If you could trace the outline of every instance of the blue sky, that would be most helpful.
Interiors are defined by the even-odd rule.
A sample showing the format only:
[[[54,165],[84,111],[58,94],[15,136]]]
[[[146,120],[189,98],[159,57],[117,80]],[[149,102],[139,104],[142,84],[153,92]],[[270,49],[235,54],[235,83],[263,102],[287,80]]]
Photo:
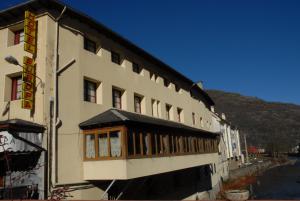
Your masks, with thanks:
[[[194,81],[202,80],[206,89],[216,89],[240,93],[249,96],[255,96],[270,101],[295,103],[300,105],[300,11],[300,1],[284,0],[280,1],[274,0],[217,0],[142,0],[124,0],[120,1],[100,0],[63,0],[69,5],[87,14],[123,36],[171,66]],[[9,1],[0,1],[0,9],[23,1],[19,0],[11,0]]]

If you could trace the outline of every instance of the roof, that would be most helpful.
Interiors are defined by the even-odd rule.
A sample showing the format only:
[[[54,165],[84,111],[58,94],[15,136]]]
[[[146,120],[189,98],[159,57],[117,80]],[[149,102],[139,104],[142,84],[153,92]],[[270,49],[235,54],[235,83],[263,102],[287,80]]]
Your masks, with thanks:
[[[200,134],[211,136],[216,136],[219,134],[200,129],[188,126],[184,124],[176,122],[152,117],[140,114],[112,108],[85,121],[79,124],[79,127],[84,130],[95,128],[99,128],[108,126],[126,124],[130,125],[131,124],[137,124],[141,126],[155,126],[155,128],[163,128],[181,130],[186,131],[191,133]]]
[[[28,121],[27,121],[20,119],[10,119],[8,120],[0,121],[0,131],[13,131],[26,132],[39,133],[43,133],[45,129],[46,128],[42,125]]]
[[[209,105],[214,105],[214,103],[207,93],[198,86],[194,86],[195,84],[193,81],[162,61],[150,54],[143,49],[137,46],[130,41],[126,39],[97,21],[96,20],[77,10],[57,0],[30,0],[30,1],[23,3],[7,9],[0,12],[0,26],[8,25],[11,21],[10,18],[16,18],[13,20],[22,20],[24,15],[24,11],[29,9],[34,12],[39,10],[41,8],[45,8],[49,11],[55,9],[57,12],[57,16],[63,9],[65,5],[67,8],[64,15],[69,15],[70,17],[79,19],[79,21],[83,22],[94,28],[102,33],[107,37],[122,45],[135,53],[161,68],[166,71],[165,76],[167,77],[172,75],[188,84],[192,88],[197,88],[197,93],[193,94],[197,96],[199,95],[205,99]],[[44,13],[47,11],[42,9]],[[170,80],[174,82],[171,78]]]

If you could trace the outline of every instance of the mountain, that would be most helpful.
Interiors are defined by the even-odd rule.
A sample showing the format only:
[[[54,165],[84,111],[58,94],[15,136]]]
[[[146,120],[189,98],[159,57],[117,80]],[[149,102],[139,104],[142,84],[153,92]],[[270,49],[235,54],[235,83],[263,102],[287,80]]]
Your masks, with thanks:
[[[243,142],[243,135],[247,135],[247,141],[248,145],[263,147],[269,150],[286,151],[297,145],[300,141],[300,105],[282,103],[272,102],[267,102],[258,98],[245,96],[238,94],[215,90],[207,90],[207,92],[216,103],[215,109],[218,114],[225,113],[227,120],[239,128],[242,142]]]

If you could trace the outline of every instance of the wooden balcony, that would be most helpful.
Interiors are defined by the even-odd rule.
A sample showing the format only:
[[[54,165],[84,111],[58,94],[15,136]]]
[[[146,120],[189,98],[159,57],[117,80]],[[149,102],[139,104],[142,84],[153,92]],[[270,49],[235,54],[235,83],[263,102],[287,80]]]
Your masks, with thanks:
[[[213,163],[217,159],[218,145],[218,135],[216,134],[186,126],[182,124],[128,112],[111,109],[87,121],[80,124],[81,129],[83,129],[84,139],[84,179],[89,180],[128,179],[156,174]]]

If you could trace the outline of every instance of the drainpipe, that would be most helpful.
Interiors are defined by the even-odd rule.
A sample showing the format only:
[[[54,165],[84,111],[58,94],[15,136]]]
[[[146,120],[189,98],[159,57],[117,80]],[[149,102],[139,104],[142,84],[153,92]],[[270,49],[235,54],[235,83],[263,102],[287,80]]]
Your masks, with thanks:
[[[57,72],[59,63],[58,59],[59,35],[59,20],[61,19],[67,8],[65,5],[61,13],[55,21],[56,21],[56,29],[55,27],[56,35],[56,40],[54,50],[54,56],[53,77],[53,106],[53,115],[51,124],[52,124],[51,148],[50,155],[51,170],[50,175],[51,181],[50,179],[51,185],[51,186],[55,185],[57,181],[57,168],[56,170],[57,164],[57,126],[60,122],[58,118],[58,91]]]
[[[54,188],[62,186],[73,185],[84,185],[89,184],[88,182],[61,184],[58,183],[57,164],[57,131],[59,124],[60,126],[61,121],[58,116],[58,76],[73,64],[77,61],[74,58],[70,61],[64,66],[60,68],[59,67],[59,27],[60,23],[59,22],[65,12],[67,8],[65,5],[61,13],[55,21],[56,21],[56,30],[55,28],[56,34],[56,40],[54,50],[54,54],[53,77],[53,96],[51,99],[52,111],[53,113],[50,128],[51,126],[51,132],[50,132],[52,136],[50,137],[51,141],[49,157],[50,163],[49,167],[50,167],[49,173],[51,188]]]

